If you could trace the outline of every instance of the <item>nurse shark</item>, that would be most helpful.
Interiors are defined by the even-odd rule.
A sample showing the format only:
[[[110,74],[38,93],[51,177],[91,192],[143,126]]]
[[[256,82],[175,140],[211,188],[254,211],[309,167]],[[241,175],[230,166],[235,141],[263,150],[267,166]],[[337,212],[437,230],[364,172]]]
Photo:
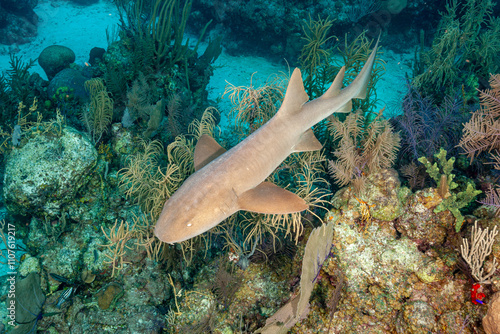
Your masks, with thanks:
[[[154,233],[161,241],[172,244],[184,241],[201,234],[217,225],[230,216],[240,210],[269,214],[285,214],[304,211],[309,207],[302,198],[265,180],[291,153],[320,150],[322,146],[313,133],[311,127],[332,114],[350,112],[353,98],[364,99],[374,63],[378,45],[378,41],[362,69],[353,82],[342,89],[345,67],[340,70],[330,87],[322,96],[310,101],[304,88],[301,71],[297,68],[293,71],[280,109],[271,119],[230,150],[226,151],[210,136],[202,134],[195,148],[194,155],[195,173],[188,177],[181,186],[166,202],[155,227]]]

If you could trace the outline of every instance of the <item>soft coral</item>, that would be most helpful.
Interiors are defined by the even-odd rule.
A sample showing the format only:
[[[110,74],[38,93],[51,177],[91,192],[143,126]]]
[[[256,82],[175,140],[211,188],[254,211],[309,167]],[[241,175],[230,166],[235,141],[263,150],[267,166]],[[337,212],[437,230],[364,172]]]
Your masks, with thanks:
[[[435,105],[431,98],[423,96],[419,91],[409,84],[408,92],[402,103],[402,114],[391,119],[391,121],[395,129],[400,131],[401,140],[400,161],[407,163],[414,161],[423,156],[430,157],[442,148],[453,154],[459,139],[457,135],[461,130],[461,126],[469,117],[469,108],[464,105],[460,94],[446,97],[439,106]]]

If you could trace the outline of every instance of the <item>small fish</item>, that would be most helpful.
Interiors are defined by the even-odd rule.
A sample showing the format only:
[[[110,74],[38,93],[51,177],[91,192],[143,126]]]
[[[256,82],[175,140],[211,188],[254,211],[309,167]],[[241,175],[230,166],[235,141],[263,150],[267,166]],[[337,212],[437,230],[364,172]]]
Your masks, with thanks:
[[[73,293],[74,292],[76,292],[76,288],[72,287],[71,287],[67,289],[63,291],[63,292],[59,297],[56,304],[56,308],[60,309],[64,303],[68,301]]]
[[[70,284],[72,283],[67,279],[66,278],[56,274],[52,273],[50,273],[50,276],[55,280],[59,282]]]

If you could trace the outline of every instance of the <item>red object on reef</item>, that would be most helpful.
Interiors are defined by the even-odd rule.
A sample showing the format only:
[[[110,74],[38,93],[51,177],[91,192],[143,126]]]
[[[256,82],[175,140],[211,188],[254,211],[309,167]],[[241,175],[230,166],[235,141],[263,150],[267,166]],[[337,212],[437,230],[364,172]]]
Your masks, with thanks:
[[[485,294],[481,292],[478,293],[478,291],[481,287],[482,286],[478,283],[474,283],[472,288],[471,291],[471,299],[474,304],[483,304],[483,302],[482,300],[485,296]]]

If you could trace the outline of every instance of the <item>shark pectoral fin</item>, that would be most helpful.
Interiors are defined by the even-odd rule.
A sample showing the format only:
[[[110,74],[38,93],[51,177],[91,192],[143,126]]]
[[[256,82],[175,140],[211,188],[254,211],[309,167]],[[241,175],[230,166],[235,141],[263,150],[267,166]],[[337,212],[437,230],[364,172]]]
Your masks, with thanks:
[[[309,129],[301,135],[300,140],[293,148],[293,152],[299,152],[314,151],[319,150],[323,147],[322,145],[315,136],[313,131],[311,130],[313,129]]]
[[[271,214],[285,214],[304,211],[309,207],[304,200],[295,194],[289,191],[279,187],[272,183],[268,182],[264,182],[256,187],[243,193],[238,199],[239,209],[242,210],[260,213]]]
[[[199,139],[195,147],[194,154],[194,167],[196,172],[206,165],[227,151],[217,143],[213,138],[208,135],[204,134]]]

